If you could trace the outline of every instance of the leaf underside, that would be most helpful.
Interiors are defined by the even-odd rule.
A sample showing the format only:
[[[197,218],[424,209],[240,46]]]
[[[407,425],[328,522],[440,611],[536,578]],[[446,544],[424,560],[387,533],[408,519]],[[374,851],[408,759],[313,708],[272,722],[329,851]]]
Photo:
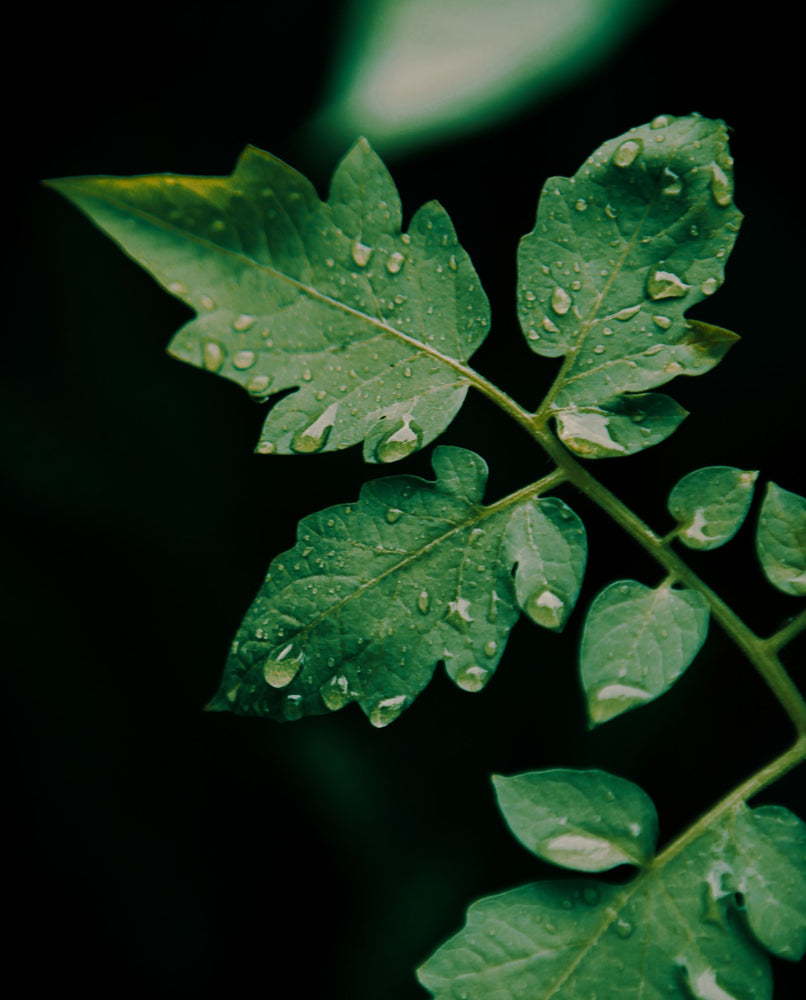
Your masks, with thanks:
[[[579,1000],[615,995],[632,1000],[771,1000],[772,984],[768,952],[794,961],[802,956],[806,943],[806,826],[788,810],[775,806],[753,809],[740,803],[707,830],[673,852],[663,855],[623,886],[582,878],[538,882],[478,901],[469,908],[465,928],[443,945],[419,970],[420,981],[439,1000]],[[534,820],[539,825],[547,807],[538,772],[535,776]],[[641,812],[628,813],[643,800],[625,800],[627,818],[639,824]],[[599,782],[616,781],[611,790],[615,799],[623,780],[597,772]],[[581,772],[566,772],[568,786],[577,783]],[[612,834],[624,825],[620,817]],[[608,837],[606,818],[601,834]],[[562,772],[548,772],[556,781]]]
[[[488,469],[480,457],[461,448],[440,446],[432,454],[436,483],[409,476],[383,478],[364,485],[358,502],[330,508],[301,520],[296,547],[273,560],[265,582],[236,635],[220,690],[209,707],[284,720],[336,710],[355,700],[376,727],[391,723],[426,685],[440,659],[457,685],[468,691],[479,691],[493,675],[520,609],[516,583],[522,564],[534,589],[521,595],[524,607],[551,611],[550,628],[573,607],[580,586],[586,551],[584,528],[575,513],[557,498],[539,498],[534,486],[486,507],[481,504]],[[578,568],[575,580],[563,559]],[[533,530],[524,533],[525,519]]]
[[[246,147],[230,177],[197,177],[166,174],[127,178],[79,177],[50,182],[172,293],[198,314],[177,333],[168,349],[175,357],[240,383],[257,401],[293,388],[268,414],[257,451],[303,454],[340,449],[364,440],[364,457],[371,462],[394,462],[434,439],[454,419],[468,388],[456,364],[467,360],[482,342],[489,328],[489,306],[476,274],[445,211],[435,202],[426,203],[412,218],[408,234],[401,231],[401,203],[391,176],[365,140],[359,140],[335,171],[328,202],[321,202],[312,184],[282,161],[254,147]]]
[[[683,419],[686,412],[665,395],[648,392],[680,374],[698,375],[714,367],[738,337],[725,330],[685,318],[687,309],[717,291],[742,218],[732,201],[732,166],[725,123],[696,116],[681,118],[662,116],[601,146],[572,178],[550,177],[541,193],[535,229],[521,240],[518,257],[520,322],[530,348],[539,355],[566,358],[550,407],[562,439],[575,453],[592,458],[632,454],[667,437]]]

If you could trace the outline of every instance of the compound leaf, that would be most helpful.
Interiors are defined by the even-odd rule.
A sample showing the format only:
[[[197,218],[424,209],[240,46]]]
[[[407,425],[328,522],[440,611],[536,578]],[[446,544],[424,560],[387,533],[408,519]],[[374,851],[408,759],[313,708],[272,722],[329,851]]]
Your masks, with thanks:
[[[696,470],[681,478],[671,491],[667,509],[680,526],[676,536],[689,548],[705,550],[715,549],[731,539],[745,520],[752,498],[758,472],[741,470],[731,467],[715,466]]]
[[[658,830],[657,814],[653,803],[642,789],[628,781],[602,771],[579,771],[557,769],[507,777],[493,776],[499,806],[511,830],[524,846],[541,858],[564,867],[586,872],[601,871],[623,864],[645,865],[654,854]]]
[[[363,440],[366,461],[389,462],[404,457],[442,433],[462,404],[468,386],[455,366],[476,351],[489,330],[489,303],[445,211],[435,201],[424,205],[412,218],[409,233],[401,232],[401,204],[391,176],[365,140],[359,140],[335,171],[328,202],[322,202],[310,182],[282,161],[253,147],[245,148],[231,177],[147,176],[129,178],[79,177],[50,182],[172,293],[198,313],[171,340],[171,355],[240,383],[258,401],[286,389],[295,389],[270,411],[257,446],[258,452],[306,453],[343,448]]]
[[[617,992],[624,1000],[772,1000],[772,981],[767,950],[793,959],[802,954],[806,913],[804,823],[780,806],[752,810],[740,802],[705,830],[679,840],[623,886],[580,878],[538,882],[478,901],[469,908],[465,927],[439,949],[419,970],[420,982],[440,1000],[584,1000]],[[536,779],[533,822],[538,825],[552,808],[538,774],[519,777]],[[528,824],[528,784],[520,784],[519,823]],[[555,812],[562,811],[565,792],[561,791]],[[583,797],[577,801],[584,816],[588,806]]]
[[[602,723],[630,709],[652,701],[671,687],[691,663],[707,636],[709,617],[708,603],[702,595],[691,589],[678,590],[665,585],[652,589],[636,581],[622,580],[610,584],[595,599],[588,613],[583,632],[580,656],[581,678],[588,702],[588,710],[593,726]]]
[[[756,534],[756,549],[763,570],[768,580],[777,588],[787,594],[798,596],[806,595],[806,498],[783,489],[771,481],[767,487],[761,509]]]
[[[284,720],[336,710],[356,700],[374,725],[383,726],[394,720],[426,685],[440,659],[458,687],[478,692],[492,676],[520,611],[512,567],[526,558],[538,560],[544,543],[549,554],[543,561],[546,587],[573,602],[567,569],[558,564],[555,581],[551,561],[563,550],[579,565],[578,548],[585,548],[579,520],[559,499],[540,499],[538,483],[487,507],[481,504],[488,468],[478,454],[446,445],[433,451],[436,483],[409,476],[383,478],[364,485],[357,503],[333,507],[301,520],[296,547],[273,560],[268,575],[235,637],[220,690],[209,707]],[[535,529],[528,545],[513,545],[511,523],[521,532],[523,517]]]
[[[661,385],[680,374],[698,375],[714,367],[737,338],[728,331],[684,318],[693,304],[714,293],[723,282],[725,261],[732,248],[742,217],[732,202],[732,166],[725,124],[695,115],[678,119],[666,115],[604,144],[572,178],[550,177],[541,193],[535,229],[522,239],[519,250],[519,318],[529,346],[540,355],[567,357],[551,402],[551,413],[558,418],[558,431],[568,447],[587,457],[629,453],[654,444],[673,431],[667,414],[646,413],[645,434],[627,447],[617,433],[607,433],[608,417],[598,418],[606,449],[590,448],[591,437],[573,432],[576,413],[617,408],[625,393],[641,393]]]

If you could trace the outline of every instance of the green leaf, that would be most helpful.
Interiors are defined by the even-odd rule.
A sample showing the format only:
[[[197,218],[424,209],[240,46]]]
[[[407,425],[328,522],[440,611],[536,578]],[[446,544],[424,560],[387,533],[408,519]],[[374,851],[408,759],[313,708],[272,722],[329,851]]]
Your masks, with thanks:
[[[517,603],[535,623],[554,631],[561,631],[576,602],[584,573],[587,554],[587,545],[584,527],[578,516],[561,500],[548,498],[537,504],[521,505],[511,516],[505,535],[505,557],[517,566],[514,580]]]
[[[601,146],[572,178],[550,177],[541,193],[535,229],[522,239],[519,250],[519,318],[529,346],[544,357],[566,356],[549,408],[572,443],[580,436],[567,431],[568,415],[598,407],[613,410],[613,398],[654,389],[680,374],[697,375],[713,368],[737,338],[725,330],[685,319],[686,310],[718,289],[742,216],[732,203],[732,166],[725,124],[694,115],[680,119],[664,115]],[[670,432],[666,415],[648,414],[643,429],[653,431],[656,422],[666,433],[649,433],[633,447],[609,447],[608,437],[623,445],[600,419],[606,449],[580,450],[583,455],[625,454],[656,443]]]
[[[565,389],[558,393],[557,434],[570,450],[586,458],[596,458],[622,456],[635,453],[663,440],[671,434],[687,416],[687,412],[668,396],[658,393],[642,393],[611,397],[599,403],[580,406],[572,402],[562,405],[567,396]]]
[[[799,819],[779,806],[752,810],[740,802],[708,828],[678,840],[631,881],[622,886],[578,878],[539,882],[480,900],[469,908],[465,927],[438,950],[418,971],[420,982],[440,1000],[581,1000],[618,994],[624,1000],[772,1000],[772,980],[766,949],[793,959],[802,952],[804,936],[806,853],[803,848],[806,829]],[[533,798],[535,825],[552,809],[541,793]],[[528,826],[528,785],[519,785],[525,794],[519,803],[518,822]],[[533,778],[538,791],[540,772],[520,778]],[[577,800],[584,816],[588,802]],[[557,812],[566,794],[558,794]]]
[[[408,234],[401,232],[401,204],[392,179],[365,139],[359,141],[336,169],[328,202],[322,203],[309,181],[277,158],[247,146],[230,177],[147,176],[130,178],[84,177],[50,182],[172,293],[198,313],[175,336],[168,350],[176,357],[242,384],[256,400],[293,388],[268,414],[257,449],[261,453],[307,453],[340,449],[364,440],[366,461],[389,462],[404,457],[442,433],[458,411],[468,388],[460,366],[480,345],[489,329],[489,303],[445,211],[435,201],[425,205],[413,216]]]
[[[716,466],[696,470],[681,478],[671,491],[667,509],[680,526],[676,536],[689,548],[707,550],[717,548],[731,539],[745,520],[752,499],[755,482],[758,475],[757,471],[743,471],[732,467]]]
[[[527,556],[537,560],[545,542],[549,555],[545,560],[546,586],[573,599],[568,590],[568,569],[558,565],[556,582],[550,564],[557,552],[585,549],[578,518],[559,499],[540,499],[538,483],[486,507],[481,504],[488,467],[477,454],[446,445],[433,451],[436,483],[409,476],[383,478],[364,485],[357,503],[333,507],[302,519],[295,547],[272,561],[268,575],[235,638],[220,690],[209,707],[284,720],[336,710],[355,700],[376,727],[393,721],[426,685],[440,659],[458,687],[477,692],[489,681],[500,659],[510,630],[520,614],[513,576],[514,562]],[[525,550],[513,544],[510,526],[515,521],[517,536],[525,519],[536,531]]]
[[[493,776],[499,806],[511,830],[521,843],[540,858],[568,868],[586,872],[601,871],[623,864],[645,865],[654,854],[658,830],[657,816],[654,805],[644,791],[630,782],[602,771],[578,771],[558,769],[505,777]]]
[[[783,489],[771,481],[767,487],[759,517],[756,536],[756,549],[763,570],[768,580],[777,588],[787,594],[798,596],[806,595],[806,498]]]
[[[653,590],[637,581],[624,580],[611,583],[595,598],[585,622],[580,653],[581,678],[588,702],[588,711],[593,725],[600,724],[630,709],[650,702],[669,689],[688,667],[703,644],[708,631],[709,607],[704,597],[694,590],[678,590],[665,585]]]

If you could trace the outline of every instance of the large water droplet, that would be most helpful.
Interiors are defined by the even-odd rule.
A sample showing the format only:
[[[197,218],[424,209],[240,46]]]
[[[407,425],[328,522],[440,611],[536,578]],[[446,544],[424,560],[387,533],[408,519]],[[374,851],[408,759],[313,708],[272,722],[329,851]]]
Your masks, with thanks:
[[[221,368],[224,360],[225,354],[221,346],[217,343],[213,341],[209,341],[203,344],[203,360],[204,366],[208,371],[215,372]]]
[[[635,161],[642,149],[642,143],[640,139],[635,140],[627,140],[620,145],[613,156],[612,161],[615,166],[621,168],[627,167]]]
[[[371,710],[369,718],[372,725],[378,728],[383,728],[398,718],[406,706],[408,699],[407,695],[399,695],[378,701]]]
[[[713,294],[719,287],[719,281],[714,277],[709,277],[702,283],[701,289],[704,295],[709,296]]]
[[[391,507],[387,509],[385,516],[386,521],[390,524],[394,524],[402,517],[404,512],[398,508]]]
[[[448,603],[448,613],[445,620],[462,633],[467,631],[467,625],[474,620],[470,615],[469,610],[471,602],[467,599],[458,596],[457,599]]]
[[[238,350],[232,357],[232,363],[235,368],[240,370],[244,370],[254,365],[256,358],[255,352],[248,350]]]
[[[247,330],[255,323],[256,317],[253,315],[245,314],[241,314],[232,322],[233,329],[237,332],[243,332]]]
[[[572,304],[572,299],[566,290],[557,285],[552,292],[551,301],[551,307],[556,314],[561,316],[566,314],[569,310]]]
[[[388,463],[402,459],[413,453],[421,446],[423,438],[423,432],[410,413],[395,421],[391,430],[385,434],[375,448],[375,455],[379,462]]]
[[[373,248],[357,240],[353,244],[351,250],[352,257],[357,266],[361,267],[365,267],[368,263],[373,252]]]
[[[349,683],[347,677],[343,675],[337,675],[332,677],[320,687],[320,694],[327,708],[332,711],[337,711],[344,707],[350,700]]]
[[[263,661],[263,672],[266,683],[275,688],[282,688],[290,684],[298,672],[303,662],[304,656],[303,651],[292,642],[281,644]]]
[[[560,597],[545,587],[540,587],[527,598],[524,609],[532,620],[543,627],[550,629],[557,629],[561,627],[564,619],[565,603]]]
[[[386,266],[389,273],[394,274],[398,273],[404,265],[406,259],[404,255],[398,251],[395,251],[388,256],[386,262]]]
[[[296,452],[302,454],[308,454],[320,451],[326,444],[335,421],[338,404],[333,403],[309,426],[297,432],[292,439],[291,448]]]
[[[664,186],[661,192],[667,196],[676,196],[680,195],[683,189],[683,183],[679,175],[670,169],[667,166],[664,170],[663,177]]]
[[[721,207],[727,207],[732,202],[733,186],[732,178],[718,163],[714,162],[711,166],[712,177],[711,184],[711,190],[715,203]]]
[[[647,295],[654,301],[670,298],[681,298],[686,295],[691,286],[687,284],[677,275],[672,272],[660,269],[655,269],[648,274],[646,286]]]
[[[490,671],[475,664],[470,664],[460,669],[455,678],[455,683],[463,690],[473,693],[481,691],[486,684],[490,676]]]
[[[650,123],[650,129],[656,130],[667,126],[675,120],[675,116],[667,115],[658,115]]]

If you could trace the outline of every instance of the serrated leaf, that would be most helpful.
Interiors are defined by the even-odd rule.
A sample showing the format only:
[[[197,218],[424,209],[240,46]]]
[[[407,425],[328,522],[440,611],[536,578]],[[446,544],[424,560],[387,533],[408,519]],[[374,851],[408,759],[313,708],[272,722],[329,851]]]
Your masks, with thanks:
[[[771,481],[767,487],[759,517],[756,536],[756,550],[763,570],[768,580],[777,588],[787,594],[798,596],[806,595],[806,498],[783,489]]]
[[[658,832],[657,814],[653,803],[642,789],[630,782],[602,771],[579,771],[556,769],[507,777],[493,776],[499,806],[512,832],[524,846],[543,859],[568,868],[586,872],[603,871],[621,864],[645,865],[653,856]]]
[[[553,631],[561,631],[576,603],[584,574],[587,555],[586,534],[581,520],[563,501],[547,497],[538,504],[524,505],[515,510],[509,521],[505,535],[506,558],[517,566],[514,579],[517,603],[535,623]]]
[[[269,412],[257,451],[307,454],[340,449],[364,440],[366,461],[390,462],[404,457],[442,433],[460,407],[468,387],[456,365],[472,356],[490,327],[488,303],[475,272],[444,210],[435,201],[425,205],[413,216],[408,233],[401,233],[401,204],[392,179],[365,139],[359,141],[336,169],[328,202],[321,202],[311,183],[282,161],[253,147],[246,147],[230,177],[147,176],[130,178],[84,177],[50,182],[164,286],[198,313],[175,336],[168,350],[176,357],[238,382],[257,400],[295,388]]]
[[[563,389],[558,395],[557,434],[569,449],[586,458],[595,458],[623,456],[635,453],[663,440],[671,434],[687,416],[687,411],[664,393],[641,393],[611,397],[598,404],[579,406],[572,402],[562,405],[567,396]]]
[[[709,829],[667,851],[628,884],[616,885],[580,878],[539,882],[480,900],[469,908],[465,927],[439,949],[417,972],[421,983],[439,1000],[585,1000],[616,991],[622,1000],[772,1000],[772,981],[769,960],[762,947],[795,958],[803,936],[804,895],[799,895],[806,858],[802,849],[803,824],[786,810],[775,807],[752,810],[740,803]],[[752,879],[763,895],[751,903],[748,891]],[[774,931],[771,907],[779,907]]]
[[[667,509],[680,526],[676,536],[689,548],[704,550],[715,549],[730,540],[742,525],[749,509],[758,472],[723,466],[715,466],[696,470],[682,477],[670,492]]]
[[[580,656],[581,679],[588,701],[588,711],[593,725],[600,724],[630,709],[650,702],[670,688],[692,662],[707,636],[709,617],[708,602],[697,591],[676,589],[666,586],[652,589],[636,581],[622,580],[610,584],[595,599],[588,613],[583,632]]]
[[[680,374],[698,375],[714,367],[737,338],[724,330],[684,319],[686,310],[718,289],[742,218],[732,201],[732,167],[725,124],[696,116],[681,118],[662,116],[601,146],[572,178],[550,177],[541,193],[535,229],[522,239],[519,250],[519,318],[529,346],[541,356],[567,356],[550,409],[562,422],[567,414],[600,406],[614,397],[655,388]],[[648,447],[662,437],[648,435],[637,447]],[[617,449],[591,455],[631,453]]]
[[[273,560],[264,584],[238,631],[220,689],[210,707],[283,720],[335,710],[355,700],[376,727],[386,725],[398,716],[427,684],[440,659],[457,685],[470,692],[482,689],[495,671],[512,627],[520,613],[512,574],[518,552],[505,542],[512,519],[525,517],[546,529],[550,553],[557,552],[556,518],[579,546],[578,519],[560,500],[539,498],[539,486],[531,486],[487,507],[481,504],[488,468],[478,454],[446,445],[435,449],[432,460],[437,479],[434,483],[410,476],[388,477],[364,485],[357,503],[336,506],[302,519],[295,548]],[[558,567],[557,591],[566,585],[566,573]],[[547,503],[550,516],[540,516]]]

